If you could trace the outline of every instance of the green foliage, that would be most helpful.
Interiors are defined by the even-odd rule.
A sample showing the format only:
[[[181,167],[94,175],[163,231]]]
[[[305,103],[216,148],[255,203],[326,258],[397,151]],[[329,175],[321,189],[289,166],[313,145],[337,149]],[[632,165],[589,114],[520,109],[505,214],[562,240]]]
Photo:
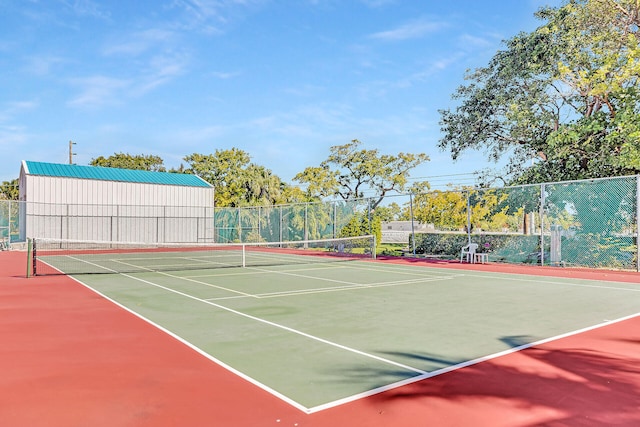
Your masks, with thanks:
[[[417,166],[429,160],[426,154],[417,154],[400,153],[396,156],[380,154],[378,150],[359,149],[361,142],[355,139],[348,144],[331,147],[329,157],[317,167],[309,167],[294,177],[294,181],[307,185],[307,190],[309,198],[316,198],[332,196],[338,196],[345,200],[352,200],[364,197],[364,190],[373,189],[376,193],[376,198],[371,207],[376,208],[390,191],[403,191],[408,183],[409,172]]]
[[[163,160],[159,156],[151,155],[133,155],[126,153],[116,153],[106,158],[102,156],[92,159],[89,164],[92,166],[111,167],[115,168],[139,170],[156,171],[166,172]]]
[[[398,220],[401,218],[402,213],[402,209],[397,203],[393,202],[387,206],[377,206],[375,210],[375,214],[377,218],[378,218],[383,222],[388,222]]]
[[[196,153],[189,155],[184,158],[188,165],[183,172],[197,175],[214,186],[214,196],[216,206],[221,207],[253,206],[263,206],[287,202],[287,196],[299,199],[302,193],[290,188],[277,176],[263,166],[251,163],[249,154],[242,150],[234,148],[227,150],[216,150],[214,154],[205,155]]]
[[[0,187],[0,200],[19,200],[19,181],[16,177],[16,179],[9,181],[3,181]]]
[[[534,236],[499,234],[479,234],[471,236],[471,240],[479,245],[478,253],[489,253],[491,261],[522,262],[538,262],[539,241],[538,236]],[[416,253],[436,255],[454,259],[460,256],[461,248],[468,243],[468,236],[464,234],[440,233],[418,233],[416,237]]]
[[[391,256],[395,256],[397,257],[402,256],[406,253],[406,249],[404,244],[397,244],[383,243],[378,246],[378,252],[377,250],[378,255]]]
[[[440,147],[451,152],[453,160],[468,149],[487,149],[490,158],[496,160],[505,155],[510,155],[510,163],[504,172],[512,184],[556,181],[635,174],[640,173],[640,92],[637,88],[640,75],[640,3],[634,0],[572,0],[557,8],[542,8],[537,15],[545,23],[531,33],[521,33],[505,42],[505,49],[498,52],[486,67],[477,69],[467,75],[468,84],[459,87],[453,97],[461,102],[454,110],[441,110],[441,125],[444,136],[440,142]],[[538,159],[532,167],[531,159]]]
[[[565,214],[569,206],[573,222],[585,233],[592,233],[607,237],[613,234],[619,234],[633,227],[634,207],[628,202],[634,199],[636,188],[635,179],[627,179],[623,180],[607,180],[585,181],[547,186],[547,192],[546,205],[549,213],[555,217]]]
[[[379,217],[374,216],[370,219],[368,214],[366,212],[362,213],[355,213],[346,225],[341,228],[337,237],[354,237],[368,235],[374,235],[376,239],[376,244],[379,248],[382,238],[382,230],[381,221]]]
[[[455,191],[435,191],[414,195],[413,204],[413,211],[414,217],[418,222],[432,224],[439,230],[465,230],[470,219],[472,229],[479,228],[486,230],[502,231],[507,228],[515,232],[519,226],[518,218],[522,216],[524,209],[520,206],[511,206],[510,202],[517,201],[510,198],[513,191],[460,189]],[[468,219],[467,197],[471,208],[471,214]],[[405,215],[409,217],[409,207],[405,206]]]
[[[575,238],[562,238],[562,257],[566,260],[570,260],[570,264],[577,265],[586,265],[597,268],[609,268],[632,269],[636,266],[636,249],[633,237],[615,236],[602,237],[602,235],[591,233],[577,235]]]
[[[419,222],[433,224],[440,229],[451,230],[457,230],[466,227],[467,221],[467,204],[466,193],[459,191],[441,191],[437,190],[429,193],[418,194],[414,196],[413,207],[414,218]]]

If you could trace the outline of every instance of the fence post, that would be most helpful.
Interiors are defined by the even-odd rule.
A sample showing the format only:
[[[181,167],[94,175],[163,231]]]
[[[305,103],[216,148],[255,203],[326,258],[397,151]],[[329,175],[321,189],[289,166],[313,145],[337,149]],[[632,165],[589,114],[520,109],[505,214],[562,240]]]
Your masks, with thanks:
[[[467,212],[467,228],[468,244],[471,244],[471,212],[470,195],[470,191],[466,190]]]
[[[332,237],[335,238],[336,238],[337,228],[337,206],[336,201],[332,201],[334,202],[331,202],[333,207],[333,228]]]
[[[283,240],[283,222],[284,220],[282,210],[282,206],[283,205],[279,206],[279,241],[282,242]]]
[[[413,202],[413,194],[411,193],[409,194],[410,198],[410,211],[411,225],[412,247],[412,253],[415,258],[416,253],[416,249],[415,232],[414,223]]]
[[[544,266],[544,209],[546,201],[545,188],[545,184],[541,184],[540,208],[539,210],[540,220],[540,260],[541,266]]]
[[[372,227],[371,220],[372,222],[371,211],[371,200],[369,197],[367,200],[367,221],[369,229],[368,232],[369,235],[373,234],[372,231]]]
[[[12,228],[11,230],[12,220],[12,215],[13,209],[11,200],[10,199],[8,205],[9,211],[8,209],[7,219],[8,223],[7,224],[8,228],[7,233],[8,231],[7,239],[7,243],[11,245],[11,234]]]
[[[309,236],[308,231],[309,222],[308,221],[308,203],[304,203],[304,223],[303,228],[304,226],[303,235],[303,240],[309,240],[308,237]],[[305,246],[306,248],[306,243]]]
[[[260,241],[262,229],[261,226],[261,222],[262,209],[260,205],[258,208],[258,216],[257,214],[258,220],[258,241]]]
[[[640,175],[637,175],[636,178],[636,258],[637,264],[636,268],[639,273],[640,271]]]

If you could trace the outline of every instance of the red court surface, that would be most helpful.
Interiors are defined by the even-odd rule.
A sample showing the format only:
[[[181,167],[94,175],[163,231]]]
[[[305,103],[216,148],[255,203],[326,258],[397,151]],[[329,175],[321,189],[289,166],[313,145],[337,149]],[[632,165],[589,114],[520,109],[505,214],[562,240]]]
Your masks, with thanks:
[[[17,251],[0,252],[0,427],[137,426],[321,427],[496,426],[640,426],[640,316],[504,356],[334,408],[308,415],[292,407],[214,363],[165,333],[67,277],[41,277],[25,279],[25,254]],[[491,264],[469,266],[439,262],[437,267],[466,268],[515,273],[520,272],[640,283],[640,273],[543,268],[520,270],[515,266]],[[428,263],[415,260],[397,260],[401,262]]]

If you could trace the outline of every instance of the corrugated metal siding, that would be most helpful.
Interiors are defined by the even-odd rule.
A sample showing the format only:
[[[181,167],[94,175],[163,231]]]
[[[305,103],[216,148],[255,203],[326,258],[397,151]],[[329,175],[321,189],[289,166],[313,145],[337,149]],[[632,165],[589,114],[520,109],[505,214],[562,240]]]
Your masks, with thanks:
[[[111,181],[97,181],[38,176],[28,176],[26,180],[27,186],[28,201],[43,203],[83,204],[128,205],[141,206],[198,206],[213,207],[213,188],[193,187],[164,186],[149,184],[115,182]]]
[[[84,179],[75,177],[21,174],[21,195],[26,202],[24,229],[20,232],[27,237],[43,237],[88,240],[167,242],[189,242],[210,241],[213,237],[213,222],[214,190],[212,186],[195,186],[161,185],[154,183],[126,182],[110,180]]]

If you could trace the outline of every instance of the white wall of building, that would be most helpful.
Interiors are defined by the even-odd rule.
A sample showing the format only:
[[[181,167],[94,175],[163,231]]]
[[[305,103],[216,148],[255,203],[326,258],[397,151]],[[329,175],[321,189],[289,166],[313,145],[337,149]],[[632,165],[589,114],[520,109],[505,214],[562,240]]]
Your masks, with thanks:
[[[21,237],[57,238],[81,240],[148,242],[200,242],[213,240],[213,219],[214,191],[212,187],[198,187],[128,182],[105,181],[101,180],[31,175],[20,172],[20,199],[26,201],[21,219]]]

